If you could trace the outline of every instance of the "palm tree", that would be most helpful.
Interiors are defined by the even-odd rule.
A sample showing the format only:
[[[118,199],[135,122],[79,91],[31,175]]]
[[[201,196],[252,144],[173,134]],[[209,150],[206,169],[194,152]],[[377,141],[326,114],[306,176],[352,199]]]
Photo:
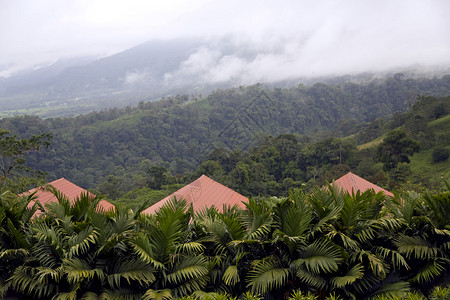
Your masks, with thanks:
[[[397,234],[394,239],[394,243],[401,254],[406,257],[408,265],[415,267],[410,272],[403,274],[411,283],[413,287],[419,289],[423,294],[428,295],[435,286],[449,284],[448,278],[450,277],[450,259],[449,255],[450,251],[450,188],[447,182],[448,191],[437,194],[433,194],[426,192],[422,195],[411,192],[404,193],[401,198],[396,199],[389,204],[390,211],[394,216],[402,221],[405,226]]]
[[[31,258],[22,266],[18,267],[8,281],[17,292],[37,298],[74,299],[85,297],[107,296],[111,297],[122,296],[128,299],[140,299],[145,291],[140,287],[148,285],[155,280],[154,269],[150,264],[144,262],[136,255],[130,255],[132,249],[129,242],[134,234],[136,219],[135,214],[125,209],[118,208],[113,212],[106,213],[98,210],[99,197],[92,198],[89,194],[82,194],[77,200],[72,203],[62,194],[54,190],[54,194],[59,201],[47,205],[45,213],[32,221],[32,239]]]
[[[143,225],[143,231],[138,234],[131,242],[135,254],[143,261],[153,266],[157,280],[154,281],[148,289],[144,296],[145,299],[152,299],[164,295],[176,297],[184,296],[201,289],[205,287],[208,281],[208,262],[203,252],[205,248],[202,244],[196,241],[193,230],[192,215],[192,208],[188,209],[186,201],[180,200],[174,198],[167,202],[157,211],[155,215],[143,216],[140,219]]]
[[[0,197],[0,287],[0,295],[5,296],[9,288],[10,284],[5,281],[12,275],[14,269],[21,265],[30,254],[31,244],[28,238],[30,221],[32,217],[39,207],[40,203],[36,203],[32,206],[28,207],[29,203],[35,199],[34,193],[24,197],[19,197],[9,192],[4,192]]]
[[[344,255],[348,257],[333,276],[330,282],[329,292],[334,291],[339,292],[344,298],[356,298],[369,297],[383,293],[387,294],[393,291],[403,291],[408,289],[408,284],[398,280],[394,271],[400,268],[409,269],[403,256],[395,250],[390,239],[393,233],[401,227],[401,222],[395,219],[388,218],[382,209],[386,199],[383,193],[376,193],[372,190],[368,190],[362,193],[359,191],[350,193],[341,191],[336,186],[328,185],[326,190],[329,194],[328,198],[321,196],[316,198],[315,193],[310,196],[317,215],[322,214],[327,221],[322,227],[322,232],[344,251]],[[323,190],[316,192],[323,195]],[[322,218],[318,223],[324,223]],[[322,213],[329,211],[328,215]],[[320,201],[326,198],[325,202]]]

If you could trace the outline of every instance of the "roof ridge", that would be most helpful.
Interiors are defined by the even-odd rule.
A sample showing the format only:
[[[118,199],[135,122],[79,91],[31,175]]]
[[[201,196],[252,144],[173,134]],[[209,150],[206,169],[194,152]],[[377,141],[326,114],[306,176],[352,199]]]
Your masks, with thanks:
[[[355,177],[356,175],[350,172],[348,173],[350,173],[350,177],[351,183],[355,191],[359,190],[358,189],[358,185],[357,185]]]
[[[58,182],[63,180],[67,180],[63,177],[60,178],[55,180],[51,182],[47,183],[47,185],[51,185],[53,183]]]

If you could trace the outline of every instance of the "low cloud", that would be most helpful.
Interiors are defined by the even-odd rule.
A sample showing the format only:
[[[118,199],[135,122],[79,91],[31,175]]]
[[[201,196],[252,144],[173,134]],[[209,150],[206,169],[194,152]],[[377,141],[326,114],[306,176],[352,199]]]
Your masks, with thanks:
[[[127,85],[137,85],[144,84],[150,82],[153,78],[152,73],[146,70],[140,71],[142,70],[136,70],[134,71],[130,71],[126,73],[124,80],[124,84]]]
[[[225,51],[213,43],[198,50],[182,63],[177,71],[166,74],[166,83],[187,80],[199,80],[206,83],[217,83],[230,81],[246,84],[261,82],[287,80],[301,77],[328,76],[369,72],[382,72],[388,70],[403,69],[415,66],[423,68],[450,67],[450,20],[442,16],[442,8],[450,6],[441,1],[432,1],[427,7],[414,0],[407,4],[401,1],[391,1],[378,4],[363,4],[350,1],[355,6],[333,3],[321,1],[322,9],[318,15],[319,19],[310,18],[304,13],[312,6],[306,6],[299,16],[300,21],[289,23],[291,27],[277,24],[273,35],[269,28],[227,36],[227,40],[231,45],[232,51]],[[302,21],[303,15],[308,18]],[[291,21],[289,13],[286,17]],[[281,12],[280,8],[274,10]]]
[[[326,0],[308,1],[294,0],[278,1],[270,0],[228,1],[196,0],[189,1],[171,0],[161,2],[134,0],[128,2],[99,0],[74,2],[69,5],[55,0],[43,0],[32,4],[18,1],[5,2],[0,11],[0,25],[8,30],[0,31],[0,64],[14,64],[21,65],[55,60],[62,56],[76,56],[101,53],[112,54],[152,39],[171,39],[193,37],[231,37],[234,52],[209,45],[199,49],[180,65],[178,70],[166,74],[165,83],[173,83],[189,76],[207,82],[217,82],[239,80],[245,83],[270,80],[281,80],[301,76],[315,76],[376,71],[413,65],[436,66],[450,65],[450,19],[447,15],[450,10],[450,0],[389,0],[367,1],[354,0],[332,1]],[[130,73],[124,81],[128,84],[139,81],[147,75]]]

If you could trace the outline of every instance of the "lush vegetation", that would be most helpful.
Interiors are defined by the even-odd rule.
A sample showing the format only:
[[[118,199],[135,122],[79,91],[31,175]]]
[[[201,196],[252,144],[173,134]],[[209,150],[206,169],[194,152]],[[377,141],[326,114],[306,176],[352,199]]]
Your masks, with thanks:
[[[32,184],[42,183],[44,178],[44,174],[27,166],[27,157],[30,153],[39,151],[41,149],[50,145],[51,134],[47,133],[43,133],[38,135],[34,135],[29,138],[21,138],[16,135],[11,134],[9,131],[0,129],[0,192],[7,190],[18,193],[25,190]]]
[[[107,194],[109,199],[122,203],[133,201],[138,204],[137,195],[161,193],[174,184],[192,181],[204,174],[245,195],[257,196],[262,195],[287,195],[287,190],[301,187],[307,190],[314,185],[321,185],[338,178],[351,171],[382,187],[393,190],[410,190],[421,191],[425,188],[436,188],[440,186],[442,176],[446,178],[450,175],[447,153],[450,149],[450,121],[448,113],[450,109],[450,97],[442,98],[426,97],[415,103],[411,109],[404,113],[400,113],[388,118],[374,120],[362,130],[350,136],[342,137],[324,137],[318,140],[292,134],[282,134],[276,137],[264,136],[259,144],[246,150],[219,148],[212,150],[195,172],[188,172],[181,176],[173,176],[169,170],[161,166],[152,165],[150,161],[142,161],[140,173],[134,173],[134,183],[130,183],[130,176],[112,175],[97,187],[98,194]],[[365,144],[368,135],[376,139]],[[128,186],[133,186],[132,191],[125,195]],[[328,133],[334,135],[337,129]],[[161,185],[166,189],[159,191]],[[439,110],[439,115],[434,114]]]
[[[0,135],[0,290],[4,296],[26,299],[368,299],[448,299],[450,292],[450,186],[441,179],[449,177],[450,97],[420,97],[412,102],[412,91],[448,94],[450,75],[439,79],[405,79],[397,75],[392,78],[362,85],[349,83],[285,89],[269,89],[260,85],[216,92],[205,98],[177,96],[157,103],[142,103],[136,108],[116,109],[73,118],[45,120],[31,116],[3,119],[0,123]],[[142,210],[200,175],[205,174],[250,197],[244,210],[231,207],[193,212],[182,199],[170,201],[154,215],[141,215]],[[64,176],[83,186],[96,188],[95,194],[106,194],[118,204],[114,211],[104,212],[97,206],[101,198],[82,195],[74,203],[49,186],[58,200],[43,208],[31,195],[20,198],[16,194],[42,179],[42,173],[33,170],[49,171],[50,179]],[[344,193],[325,183],[351,170],[377,184],[402,191],[392,198],[370,191],[353,194]],[[47,149],[51,135],[41,132],[53,132],[52,146]]]
[[[28,207],[33,195],[22,198],[6,193],[0,195],[0,279],[4,296],[19,296],[25,299],[274,299],[399,299],[407,294],[414,299],[448,299],[450,271],[450,187],[447,183],[447,191],[418,193],[410,192],[391,198],[370,191],[354,194],[342,193],[332,186],[315,187],[310,194],[297,189],[290,192],[288,197],[270,198],[250,198],[244,210],[224,206],[222,213],[213,208],[195,213],[181,200],[170,201],[154,215],[141,215],[145,205],[133,210],[120,206],[109,212],[100,211],[97,205],[100,199],[82,195],[74,204],[53,189],[58,201],[48,205],[44,212],[34,215],[40,209],[38,204]]]
[[[330,137],[343,137],[365,130],[355,137],[356,145],[371,141],[392,128],[386,128],[386,118],[397,112],[404,112],[417,101],[417,95],[445,96],[450,94],[450,75],[431,79],[410,79],[397,74],[391,78],[373,80],[358,84],[349,82],[334,84],[317,83],[311,86],[299,86],[288,88],[272,88],[262,85],[257,85],[216,91],[207,96],[175,96],[151,103],[142,102],[137,106],[98,112],[71,118],[42,119],[30,116],[9,118],[0,120],[0,127],[23,137],[49,132],[54,136],[51,147],[29,158],[29,166],[47,172],[49,180],[64,177],[82,186],[90,188],[97,187],[111,175],[118,177],[124,191],[142,186],[148,176],[147,171],[150,166],[164,166],[173,176],[196,170],[216,148],[222,148],[229,152],[238,149],[248,151],[265,141],[265,136],[277,137],[281,134],[294,134],[299,143],[318,142]],[[306,170],[290,178],[294,181],[308,181],[327,171],[330,159],[333,165],[346,159],[332,151],[321,158],[314,158],[315,165]],[[418,137],[410,136],[421,143],[442,142],[438,135],[427,140],[427,132]],[[428,112],[425,107],[419,111],[437,118],[443,117],[439,108]],[[325,143],[341,148],[342,141],[332,140]],[[413,124],[424,125],[425,118],[419,118],[419,122],[408,121],[408,126]]]

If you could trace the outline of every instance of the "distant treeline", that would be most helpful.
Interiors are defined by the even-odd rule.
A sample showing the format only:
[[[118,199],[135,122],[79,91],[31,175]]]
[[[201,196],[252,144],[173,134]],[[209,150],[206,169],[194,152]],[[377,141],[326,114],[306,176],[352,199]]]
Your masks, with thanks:
[[[124,184],[130,189],[141,186],[147,182],[149,167],[162,166],[174,175],[195,171],[201,165],[208,172],[221,172],[216,163],[240,185],[244,190],[256,194],[262,189],[246,183],[248,176],[253,183],[265,176],[265,181],[274,185],[274,191],[316,178],[329,168],[323,165],[347,165],[354,169],[360,162],[351,155],[357,145],[379,136],[386,128],[379,117],[387,117],[412,107],[420,96],[434,95],[439,96],[450,94],[450,75],[429,79],[410,79],[398,74],[392,77],[371,81],[363,84],[345,83],[330,85],[318,83],[312,86],[300,86],[289,88],[267,88],[263,84],[216,91],[204,98],[200,96],[173,96],[153,103],[142,102],[136,107],[108,110],[70,118],[43,119],[31,116],[14,117],[0,120],[0,128],[7,129],[21,136],[51,132],[54,137],[49,148],[30,157],[28,163],[33,168],[47,172],[49,180],[63,176],[82,186],[92,188],[98,186],[111,175],[128,179]],[[230,163],[222,163],[218,157],[219,150],[232,156],[241,155],[239,151],[249,151],[250,158],[239,163],[238,169]],[[430,119],[428,115],[418,121],[404,120],[413,124],[424,124]],[[354,141],[335,139],[362,131],[354,136]],[[434,107],[430,114],[440,114],[443,110]],[[427,140],[424,136],[416,136],[415,139]],[[274,159],[270,165],[264,158]],[[246,172],[247,164],[252,172]]]

